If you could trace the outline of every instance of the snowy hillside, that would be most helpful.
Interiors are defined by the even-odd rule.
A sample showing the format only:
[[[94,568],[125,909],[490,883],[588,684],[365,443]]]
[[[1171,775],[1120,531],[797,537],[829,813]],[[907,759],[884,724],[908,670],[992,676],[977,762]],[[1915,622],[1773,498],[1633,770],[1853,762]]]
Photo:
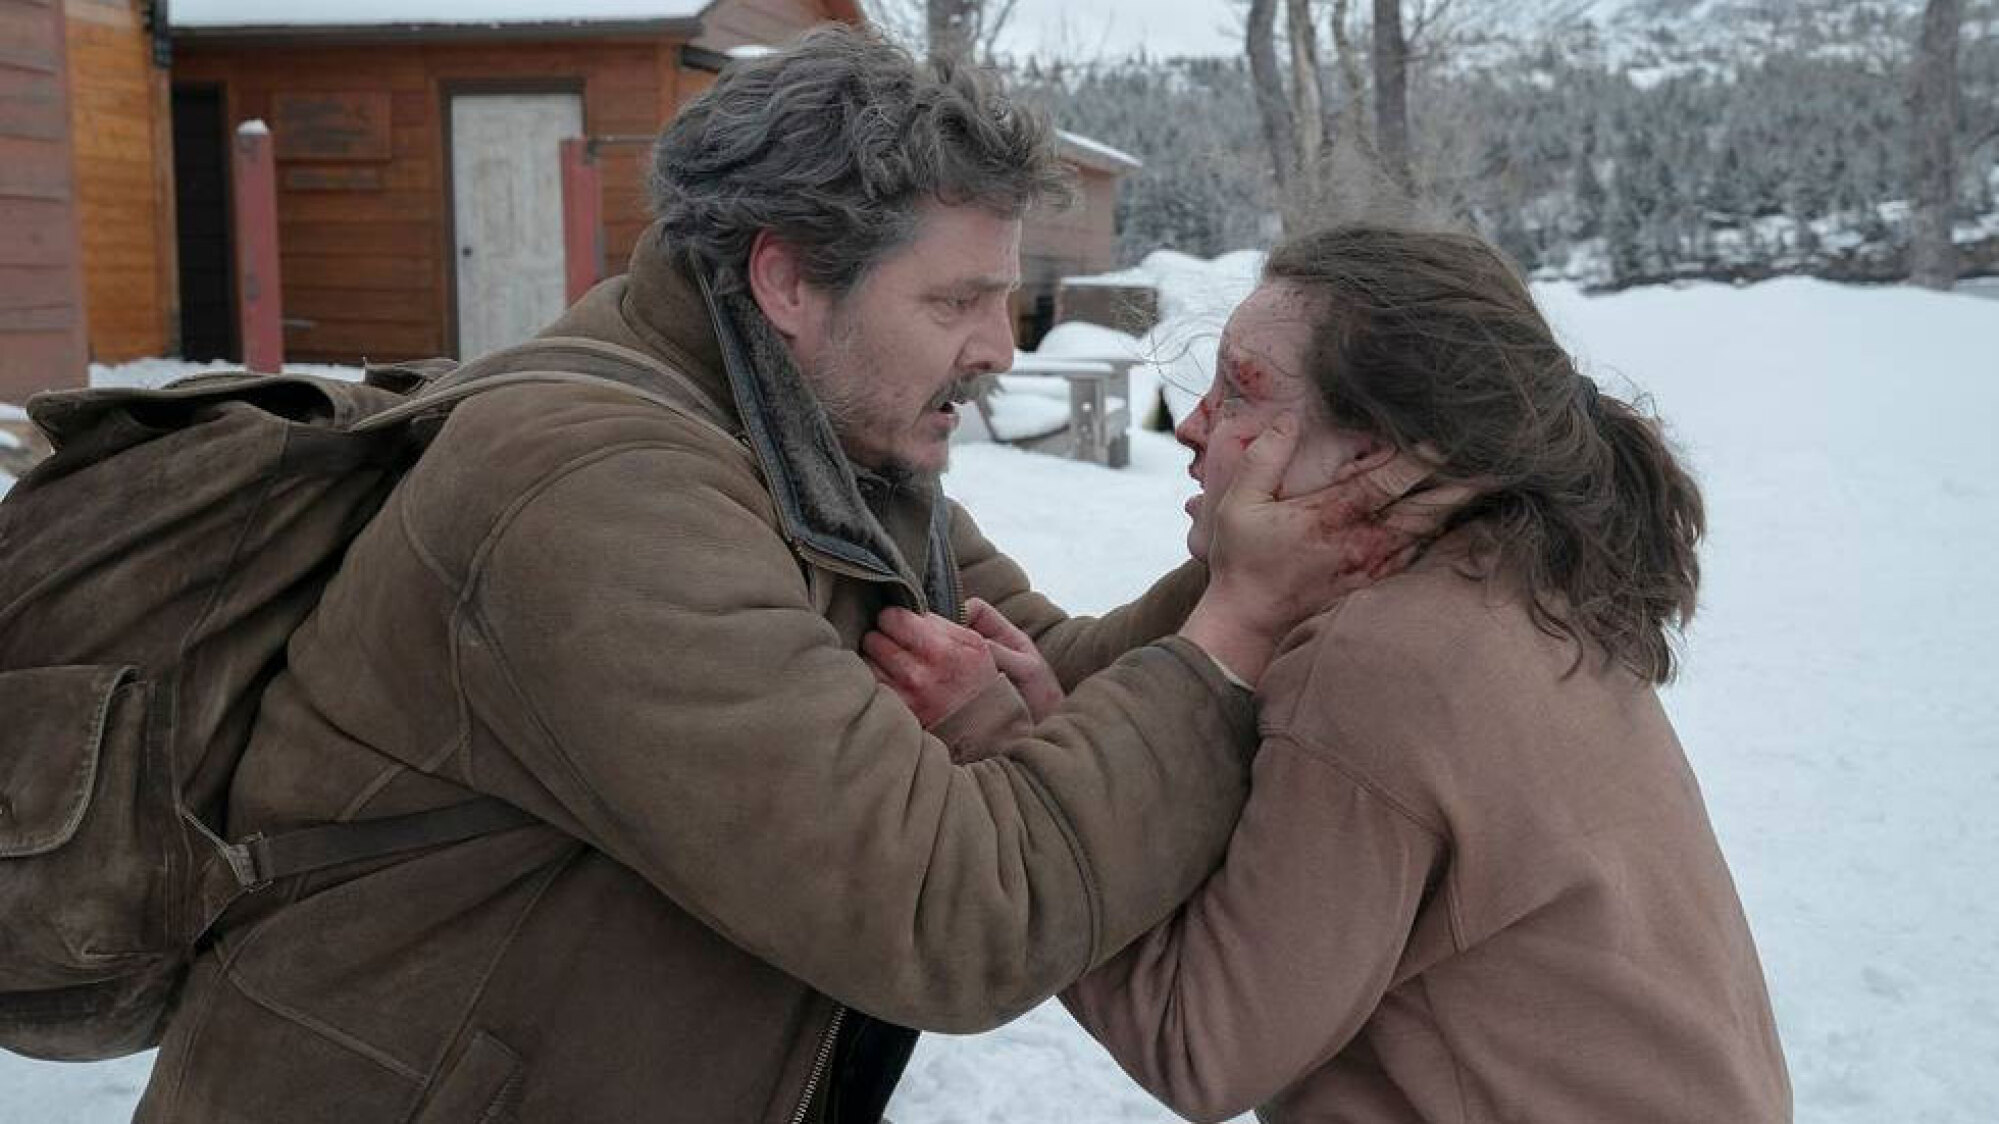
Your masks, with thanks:
[[[1707,491],[1712,519],[1703,606],[1687,645],[1686,674],[1666,698],[1701,781],[1764,956],[1804,1124],[1991,1124],[1999,1118],[1999,909],[1988,889],[1999,846],[1999,702],[1992,651],[1999,597],[1989,571],[1999,548],[1999,449],[1988,432],[1999,410],[1999,301],[1788,280],[1750,287],[1653,288],[1597,299],[1560,285],[1538,290],[1566,339],[1610,390],[1645,389],[1672,423]],[[947,485],[1056,597],[1079,609],[1102,609],[1127,597],[1182,555],[1186,455],[1161,434],[1136,434],[1131,469],[1116,472],[980,444],[961,445]],[[1165,1122],[1168,1118],[1052,1005],[992,1036],[925,1038],[890,1115],[900,1124]],[[65,1068],[0,1057],[0,1124],[108,1124],[128,1116],[148,1060]],[[1172,263],[1217,304],[1243,277],[1240,261],[1207,272],[1185,259]],[[1174,294],[1176,310],[1205,311],[1189,294]],[[1073,331],[1079,351],[1108,337]]]
[[[1427,205],[1488,235],[1536,277],[1609,290],[1680,280],[1755,281],[1782,274],[1884,284],[1909,276],[1911,169],[1910,73],[1920,0],[1511,0],[1504,4],[1434,4],[1446,14],[1424,30],[1411,78],[1410,105],[1417,178]],[[1148,158],[1119,188],[1120,263],[1135,262],[1163,246],[1207,255],[1273,240],[1281,202],[1261,130],[1247,61],[1234,57],[1139,59],[1017,69],[1013,79],[1065,126]],[[1964,276],[1999,272],[1999,0],[1966,0],[1960,51],[1956,231]],[[1373,192],[1350,165],[1314,223],[1369,215]],[[1335,112],[1348,97],[1336,82],[1325,94]],[[1349,36],[1364,45],[1366,28],[1355,24]]]

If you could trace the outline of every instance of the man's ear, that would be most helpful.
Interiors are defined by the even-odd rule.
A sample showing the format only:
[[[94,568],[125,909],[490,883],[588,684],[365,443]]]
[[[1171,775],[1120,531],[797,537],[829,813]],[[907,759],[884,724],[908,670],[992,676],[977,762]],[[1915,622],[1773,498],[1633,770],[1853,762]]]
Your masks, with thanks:
[[[766,229],[755,235],[747,261],[747,277],[750,293],[769,322],[788,340],[795,340],[806,333],[814,312],[813,295],[796,250]]]

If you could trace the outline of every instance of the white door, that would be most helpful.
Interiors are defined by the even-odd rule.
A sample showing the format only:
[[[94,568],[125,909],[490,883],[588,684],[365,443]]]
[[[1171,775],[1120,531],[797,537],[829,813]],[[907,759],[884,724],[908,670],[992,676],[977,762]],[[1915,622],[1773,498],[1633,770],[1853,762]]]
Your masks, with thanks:
[[[525,340],[564,311],[565,298],[560,161],[560,141],[583,135],[582,100],[576,94],[534,94],[526,95],[458,95],[451,98],[451,136],[455,221],[459,357],[466,360]]]

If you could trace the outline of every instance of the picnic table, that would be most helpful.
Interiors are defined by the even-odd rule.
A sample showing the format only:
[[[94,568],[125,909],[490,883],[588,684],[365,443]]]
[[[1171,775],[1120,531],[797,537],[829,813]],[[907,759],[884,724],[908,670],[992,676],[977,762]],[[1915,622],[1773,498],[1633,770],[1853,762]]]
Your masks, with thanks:
[[[1132,360],[1042,356],[1018,351],[1011,371],[984,379],[973,401],[994,441],[1114,467],[1124,467],[1129,464],[1130,378]],[[1004,396],[1028,406],[1066,402],[1066,409],[1001,409],[995,400]]]

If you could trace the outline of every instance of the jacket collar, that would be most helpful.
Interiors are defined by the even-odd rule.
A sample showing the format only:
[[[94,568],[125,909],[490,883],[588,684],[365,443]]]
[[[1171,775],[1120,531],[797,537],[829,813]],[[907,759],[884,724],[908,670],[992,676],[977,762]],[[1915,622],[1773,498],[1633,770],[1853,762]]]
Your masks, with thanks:
[[[948,512],[935,482],[898,485],[855,467],[847,458],[830,423],[779,336],[751,299],[716,293],[694,263],[671,250],[656,224],[638,242],[618,310],[626,326],[651,350],[687,373],[716,401],[733,405],[744,439],[757,460],[774,500],[785,536],[798,549],[860,577],[903,585],[914,605],[951,615],[957,612],[946,521]]]

